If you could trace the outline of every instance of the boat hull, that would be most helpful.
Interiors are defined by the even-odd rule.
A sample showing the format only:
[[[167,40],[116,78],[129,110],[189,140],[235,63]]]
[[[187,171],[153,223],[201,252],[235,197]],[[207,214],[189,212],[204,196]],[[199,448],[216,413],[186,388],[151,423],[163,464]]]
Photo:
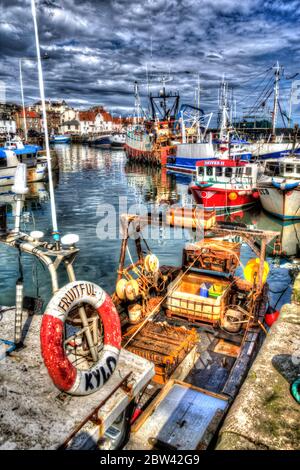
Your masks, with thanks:
[[[298,154],[300,153],[300,149],[298,148],[293,149],[293,143],[262,143],[264,144],[257,143],[252,145],[251,149],[253,157],[259,158],[261,160],[276,158],[282,158],[292,153]]]
[[[196,203],[204,206],[205,209],[214,209],[219,211],[224,209],[233,210],[252,205],[256,203],[257,199],[253,195],[252,189],[247,189],[243,190],[234,188],[227,190],[212,186],[210,187],[200,187],[195,184],[190,185],[190,190]]]
[[[71,137],[69,136],[56,136],[50,139],[50,143],[55,144],[64,144],[70,143],[71,139]]]
[[[273,186],[269,184],[264,183],[263,185],[258,185],[258,189],[262,206],[266,211],[278,218],[285,220],[300,219],[300,189],[297,188],[289,191],[278,189]]]
[[[47,163],[38,163],[35,167],[27,168],[27,182],[30,183],[34,182],[43,181],[47,178]],[[7,186],[13,184],[16,171],[16,167],[12,167],[0,171],[0,186]]]
[[[107,136],[104,136],[96,138],[89,142],[90,146],[101,148],[110,148],[111,146],[111,139],[109,135],[105,135]]]

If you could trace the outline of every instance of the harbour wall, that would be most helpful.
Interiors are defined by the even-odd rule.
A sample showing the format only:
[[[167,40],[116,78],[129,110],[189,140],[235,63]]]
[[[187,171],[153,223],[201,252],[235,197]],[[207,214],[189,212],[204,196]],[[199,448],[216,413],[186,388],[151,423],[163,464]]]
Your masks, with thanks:
[[[300,273],[296,278],[293,288],[293,294],[291,304],[287,304],[282,307],[279,318],[272,326],[257,357],[254,362],[242,387],[227,416],[218,436],[216,450],[300,450],[300,405],[291,394],[291,385],[300,374]]]

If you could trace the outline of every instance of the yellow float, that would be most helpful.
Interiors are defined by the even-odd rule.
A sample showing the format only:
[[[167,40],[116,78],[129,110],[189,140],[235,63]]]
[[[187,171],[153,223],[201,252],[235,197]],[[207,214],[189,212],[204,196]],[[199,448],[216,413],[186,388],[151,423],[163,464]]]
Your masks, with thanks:
[[[116,289],[116,293],[118,297],[120,300],[124,300],[126,297],[126,291],[125,293],[126,286],[128,281],[122,278],[117,282]]]
[[[155,273],[158,272],[159,268],[159,260],[156,255],[152,254],[148,254],[145,258],[144,263],[145,270],[151,273]]]
[[[253,258],[248,261],[244,269],[244,276],[246,280],[252,284],[254,284],[255,280],[257,281],[258,280],[258,276],[260,264],[260,262],[259,258]],[[265,260],[264,263],[262,278],[262,283],[265,283],[267,279],[270,270],[269,265]]]
[[[126,283],[125,292],[127,299],[132,301],[133,300],[138,296],[139,292],[139,286],[137,281],[133,279]]]

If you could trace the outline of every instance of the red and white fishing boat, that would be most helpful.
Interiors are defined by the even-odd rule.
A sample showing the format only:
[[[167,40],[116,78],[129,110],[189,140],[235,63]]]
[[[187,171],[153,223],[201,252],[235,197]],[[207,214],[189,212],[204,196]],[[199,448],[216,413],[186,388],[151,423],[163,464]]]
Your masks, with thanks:
[[[197,162],[196,179],[189,187],[196,203],[203,205],[205,209],[211,209],[222,210],[226,209],[233,210],[254,204],[257,200],[259,195],[256,189],[256,184],[258,168],[258,164],[231,159],[210,159]]]

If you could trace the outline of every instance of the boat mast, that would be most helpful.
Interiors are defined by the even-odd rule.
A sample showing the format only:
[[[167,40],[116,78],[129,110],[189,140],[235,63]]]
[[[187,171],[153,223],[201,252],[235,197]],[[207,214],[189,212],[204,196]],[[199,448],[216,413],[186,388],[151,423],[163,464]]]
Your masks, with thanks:
[[[200,74],[198,74],[198,78],[197,93],[197,102],[198,114],[197,131],[197,142],[199,143],[201,139],[200,119],[200,90],[201,92],[200,85]]]
[[[22,67],[22,59],[19,59],[19,63],[20,79],[21,96],[22,102],[23,115],[24,127],[24,135],[25,141],[26,143],[28,138],[27,129],[26,112],[25,108],[24,93],[23,86]]]
[[[45,144],[47,160],[48,169],[49,189],[50,195],[51,213],[52,221],[53,237],[57,244],[60,240],[60,236],[58,231],[56,211],[54,191],[52,175],[52,169],[49,142],[47,119],[46,111],[45,98],[44,84],[43,79],[43,73],[41,59],[39,39],[38,28],[37,24],[36,9],[35,0],[31,0],[31,4],[32,14],[34,26],[37,57],[38,70],[39,82],[40,94],[42,107],[43,123],[45,140]]]
[[[184,115],[183,111],[181,111],[181,121],[182,137],[182,143],[186,143],[186,130],[185,126]]]
[[[292,82],[291,89],[290,89],[289,106],[289,110],[288,119],[289,127],[291,127],[292,117],[292,107],[293,91],[294,91],[293,88],[293,83],[295,82]]]
[[[141,117],[141,106],[140,101],[139,90],[137,81],[135,81],[134,85],[135,103],[135,113],[137,120],[137,124],[139,124]]]
[[[279,90],[280,72],[280,68],[278,60],[277,63],[275,67],[274,66],[275,71],[274,90],[274,101],[272,117],[272,135],[275,136],[276,134],[276,129],[278,110]]]
[[[219,137],[221,141],[226,140],[227,136],[228,114],[228,96],[227,98],[228,85],[223,76],[220,93],[219,105],[221,117],[220,128],[220,132]]]

